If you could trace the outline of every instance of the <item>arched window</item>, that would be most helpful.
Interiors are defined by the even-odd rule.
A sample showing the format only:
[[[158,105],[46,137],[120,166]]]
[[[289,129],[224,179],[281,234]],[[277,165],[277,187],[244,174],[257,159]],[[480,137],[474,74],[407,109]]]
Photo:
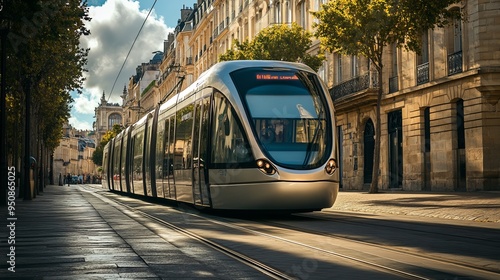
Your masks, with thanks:
[[[116,113],[113,113],[109,116],[108,121],[108,127],[111,128],[116,124],[122,124],[122,116],[120,114]]]

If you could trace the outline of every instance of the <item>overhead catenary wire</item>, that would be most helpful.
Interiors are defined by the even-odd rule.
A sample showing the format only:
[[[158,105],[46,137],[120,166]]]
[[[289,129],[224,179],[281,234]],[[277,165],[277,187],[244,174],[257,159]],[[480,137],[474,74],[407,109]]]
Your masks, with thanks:
[[[109,102],[110,99],[113,92],[114,88],[121,73],[132,50],[144,26],[154,7],[157,1],[158,0],[155,0],[150,9],[139,30],[127,54],[119,71],[111,89],[108,97],[106,101]]]

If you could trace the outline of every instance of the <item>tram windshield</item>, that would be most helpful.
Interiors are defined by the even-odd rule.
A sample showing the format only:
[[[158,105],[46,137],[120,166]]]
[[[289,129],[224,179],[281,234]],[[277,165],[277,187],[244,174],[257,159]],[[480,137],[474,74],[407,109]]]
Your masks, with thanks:
[[[277,69],[250,68],[233,72],[231,75],[253,125],[253,132],[259,142],[261,147],[276,164],[290,168],[307,169],[316,167],[324,163],[331,150],[330,125],[322,89],[316,76],[312,74],[295,70]]]

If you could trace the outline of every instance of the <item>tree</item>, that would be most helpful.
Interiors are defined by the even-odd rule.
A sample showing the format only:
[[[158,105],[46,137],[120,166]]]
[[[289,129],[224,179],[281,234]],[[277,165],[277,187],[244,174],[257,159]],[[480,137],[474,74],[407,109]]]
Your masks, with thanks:
[[[102,166],[104,148],[109,141],[111,140],[122,131],[122,127],[118,124],[115,124],[112,129],[112,130],[107,131],[103,136],[100,143],[99,144],[94,152],[92,156],[92,161],[97,165]]]
[[[246,41],[242,43],[235,39],[234,48],[229,50],[218,58],[222,61],[233,60],[278,60],[296,62],[301,62],[309,66],[317,72],[324,58],[324,54],[312,55],[306,53],[311,48],[312,42],[312,34],[304,29],[294,22],[290,27],[288,24],[280,24],[272,25],[260,31],[252,41]]]
[[[374,193],[378,192],[378,174],[380,161],[381,123],[380,110],[383,91],[382,83],[383,63],[382,58],[384,51],[384,47],[394,44],[399,47],[403,47],[411,51],[420,52],[422,33],[429,29],[447,24],[450,18],[460,15],[446,9],[452,4],[460,2],[460,0],[332,0],[323,5],[321,10],[312,13],[320,22],[313,25],[316,29],[314,34],[320,41],[322,47],[331,52],[347,55],[360,55],[369,59],[378,73],[378,92],[376,108],[375,141],[373,170],[372,181],[369,192]]]
[[[253,53],[250,42],[246,41],[242,43],[238,42],[240,41],[236,39],[233,42],[233,48],[230,49],[226,51],[226,53],[220,55],[219,58],[220,61],[243,60],[249,60],[253,59]]]
[[[49,156],[59,143],[63,123],[67,121],[70,113],[70,103],[73,101],[69,92],[74,90],[78,91],[82,87],[84,67],[87,61],[88,49],[79,48],[79,37],[90,34],[85,25],[85,21],[89,21],[88,12],[85,1],[75,0],[53,0],[39,1],[33,0],[19,1],[5,0],[1,14],[2,23],[6,22],[10,27],[6,42],[7,60],[7,89],[8,111],[13,114],[7,118],[7,152],[13,160],[18,161],[18,152],[23,142],[24,162],[24,186],[28,187],[29,161],[30,156],[36,157],[37,163],[35,174],[43,174],[39,186],[43,183]],[[24,141],[20,141],[20,136],[24,137]],[[25,198],[29,197],[24,193]]]

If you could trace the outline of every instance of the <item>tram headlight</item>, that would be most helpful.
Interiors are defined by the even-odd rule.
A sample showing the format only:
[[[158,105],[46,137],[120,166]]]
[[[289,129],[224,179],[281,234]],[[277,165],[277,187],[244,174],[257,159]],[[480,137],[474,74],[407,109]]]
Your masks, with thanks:
[[[337,163],[335,159],[330,159],[327,163],[325,170],[327,174],[331,175],[336,171],[337,167]]]
[[[264,159],[258,159],[256,162],[258,169],[262,172],[267,175],[272,175],[276,173],[276,170],[272,164],[268,161]]]

